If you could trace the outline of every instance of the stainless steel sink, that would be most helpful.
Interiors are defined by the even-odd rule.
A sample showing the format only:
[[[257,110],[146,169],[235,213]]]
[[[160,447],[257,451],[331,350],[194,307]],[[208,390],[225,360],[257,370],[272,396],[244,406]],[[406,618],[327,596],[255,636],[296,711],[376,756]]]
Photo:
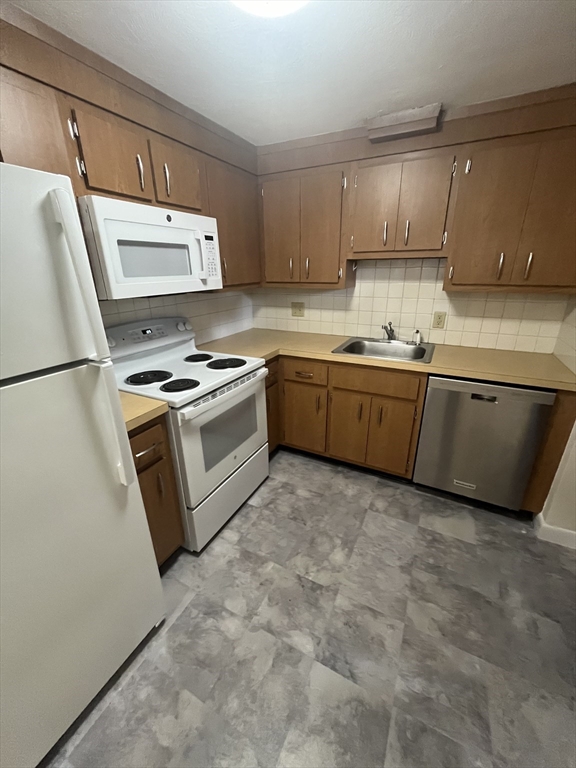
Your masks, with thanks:
[[[435,344],[424,343],[418,344],[396,340],[385,340],[366,338],[351,338],[331,352],[335,354],[345,354],[383,359],[393,359],[425,363],[431,363]]]

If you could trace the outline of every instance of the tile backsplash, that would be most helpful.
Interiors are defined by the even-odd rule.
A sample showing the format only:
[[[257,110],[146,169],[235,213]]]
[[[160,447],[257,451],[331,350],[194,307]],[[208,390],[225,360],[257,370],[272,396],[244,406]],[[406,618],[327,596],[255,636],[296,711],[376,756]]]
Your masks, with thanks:
[[[256,290],[252,294],[255,327],[346,335],[382,337],[382,324],[392,321],[400,339],[411,340],[414,329],[419,329],[425,341],[465,346],[552,353],[566,313],[568,299],[565,295],[510,293],[445,293],[442,288],[446,259],[359,261],[356,286],[350,289],[315,293],[290,290]],[[440,331],[431,327],[434,312],[446,312],[446,327]],[[292,318],[290,304],[294,300],[305,304],[304,318]]]
[[[196,333],[196,342],[199,344],[252,328],[252,302],[249,296],[234,292],[224,293],[193,293],[99,302],[105,327],[138,320],[148,320],[153,318],[180,315],[189,318]]]
[[[572,371],[576,374],[576,297],[573,296],[569,298],[565,317],[560,329],[554,351],[555,355]]]

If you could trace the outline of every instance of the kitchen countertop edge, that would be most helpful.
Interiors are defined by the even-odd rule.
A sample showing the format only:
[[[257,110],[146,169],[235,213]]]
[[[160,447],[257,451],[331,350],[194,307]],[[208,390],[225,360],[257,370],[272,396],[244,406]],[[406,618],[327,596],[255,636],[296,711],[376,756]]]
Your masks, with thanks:
[[[126,428],[128,432],[169,411],[168,404],[162,401],[144,396],[128,393],[120,391],[120,399]]]

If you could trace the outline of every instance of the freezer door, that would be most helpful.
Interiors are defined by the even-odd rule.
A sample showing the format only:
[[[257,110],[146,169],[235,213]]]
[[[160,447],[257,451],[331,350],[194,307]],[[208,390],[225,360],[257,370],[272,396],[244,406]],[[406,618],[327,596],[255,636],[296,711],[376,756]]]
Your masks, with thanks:
[[[88,364],[0,388],[1,448],[0,523],[1,689],[0,764],[12,768],[32,767],[45,755],[125,660],[163,616],[161,586],[138,483],[125,484],[119,472],[118,438],[103,369],[95,364]]]
[[[15,166],[0,164],[0,379],[6,379],[86,359],[102,359],[110,355],[98,308],[97,299],[70,178]]]

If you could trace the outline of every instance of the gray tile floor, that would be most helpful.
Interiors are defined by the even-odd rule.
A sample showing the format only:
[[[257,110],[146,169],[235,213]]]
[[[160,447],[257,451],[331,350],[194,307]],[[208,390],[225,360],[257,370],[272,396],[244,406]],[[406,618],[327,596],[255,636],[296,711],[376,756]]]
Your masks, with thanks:
[[[312,768],[346,766],[353,768],[565,768],[576,765],[574,699],[576,631],[576,561],[572,552],[536,539],[529,525],[420,491],[403,483],[281,450],[271,461],[271,476],[199,558],[183,552],[163,578],[170,618],[52,761],[53,768]]]

